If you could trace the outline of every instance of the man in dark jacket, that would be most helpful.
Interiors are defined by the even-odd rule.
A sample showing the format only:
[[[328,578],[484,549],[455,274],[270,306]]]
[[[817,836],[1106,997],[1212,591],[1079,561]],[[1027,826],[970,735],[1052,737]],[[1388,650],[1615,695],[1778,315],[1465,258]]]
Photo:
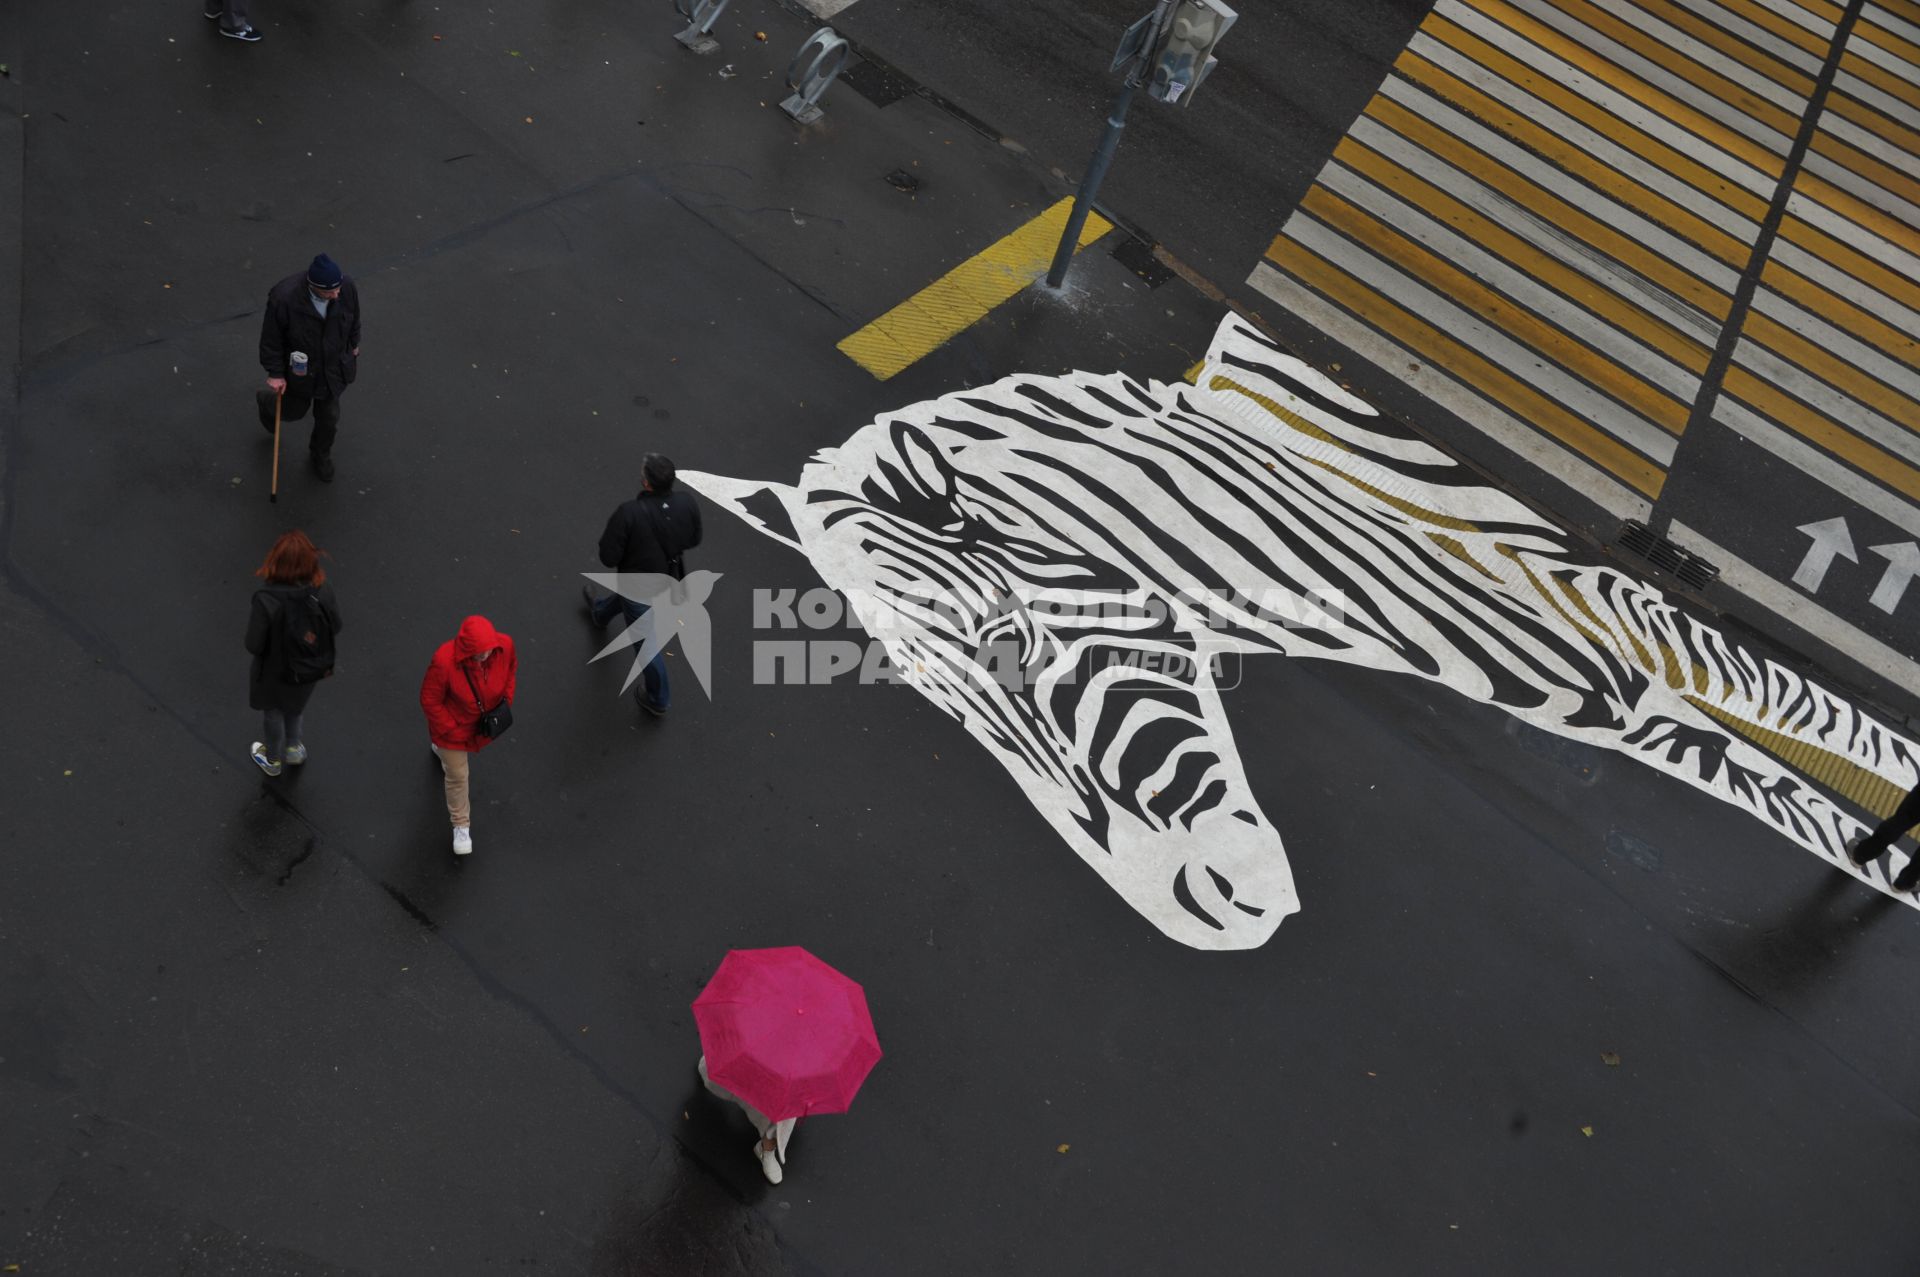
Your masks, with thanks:
[[[624,575],[651,574],[679,579],[685,576],[684,553],[700,544],[702,533],[701,516],[692,492],[675,487],[675,468],[671,460],[651,452],[642,459],[642,489],[635,498],[622,504],[609,518],[599,542],[600,563]],[[604,628],[616,613],[624,613],[629,623],[637,622],[651,611],[647,602],[617,593],[596,598],[590,587],[582,587],[589,615],[596,627]],[[657,716],[665,713],[670,703],[670,684],[664,663],[664,638],[659,652],[645,665],[642,687],[634,691],[641,706]]]
[[[1850,846],[1849,854],[1856,865],[1864,867],[1888,852],[1907,831],[1920,824],[1920,786],[1916,786],[1900,802],[1891,816],[1871,833]],[[1913,892],[1920,883],[1920,852],[1916,852],[1891,883],[1896,891]]]
[[[312,467],[322,480],[330,483],[335,475],[331,454],[340,416],[339,399],[356,375],[361,333],[357,288],[325,253],[315,256],[307,271],[284,278],[269,291],[262,327],[258,358],[267,375],[267,389],[257,392],[260,422],[269,433],[273,432],[275,399],[284,396],[281,411],[282,421],[299,420],[311,405],[315,416],[309,446]],[[291,358],[297,351],[305,356],[304,372]]]

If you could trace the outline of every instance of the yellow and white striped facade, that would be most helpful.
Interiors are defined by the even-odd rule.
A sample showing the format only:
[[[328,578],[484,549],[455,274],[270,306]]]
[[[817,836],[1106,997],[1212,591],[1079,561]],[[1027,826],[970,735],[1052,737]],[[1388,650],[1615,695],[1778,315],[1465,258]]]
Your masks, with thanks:
[[[1596,0],[1439,0],[1254,272],[1252,286],[1618,516],[1644,518],[1658,498],[1718,347],[1732,351],[1712,419],[1905,527],[1920,525],[1920,196],[1920,4],[1912,0]],[[1784,199],[1775,237],[1762,235],[1771,211]],[[1753,287],[1750,306],[1735,305],[1744,279]],[[1811,142],[1792,163],[1811,116]]]

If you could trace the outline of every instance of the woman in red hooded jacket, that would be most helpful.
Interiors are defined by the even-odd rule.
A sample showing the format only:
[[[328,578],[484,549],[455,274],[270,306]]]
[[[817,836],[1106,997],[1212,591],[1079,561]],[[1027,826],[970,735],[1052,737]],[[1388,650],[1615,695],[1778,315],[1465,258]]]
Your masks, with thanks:
[[[491,742],[479,729],[483,713],[513,701],[516,689],[517,663],[512,637],[497,630],[484,616],[467,616],[455,638],[437,648],[423,680],[420,696],[433,748],[442,766],[455,855],[471,853],[470,757]]]

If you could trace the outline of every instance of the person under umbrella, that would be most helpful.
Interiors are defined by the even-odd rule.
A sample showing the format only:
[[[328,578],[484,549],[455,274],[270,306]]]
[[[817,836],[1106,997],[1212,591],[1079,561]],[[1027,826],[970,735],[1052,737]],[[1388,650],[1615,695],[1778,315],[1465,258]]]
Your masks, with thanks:
[[[764,1177],[773,1185],[782,1183],[787,1146],[799,1119],[792,1116],[776,1122],[730,1091],[714,1082],[709,1075],[706,1056],[702,1054],[697,1065],[697,1071],[707,1090],[722,1101],[739,1105],[761,1137],[755,1148]]]
[[[703,1051],[696,1070],[711,1093],[743,1108],[759,1133],[754,1152],[769,1183],[781,1183],[788,1142],[800,1116],[844,1112],[882,1054],[862,987],[799,946],[729,951],[693,1006]]]

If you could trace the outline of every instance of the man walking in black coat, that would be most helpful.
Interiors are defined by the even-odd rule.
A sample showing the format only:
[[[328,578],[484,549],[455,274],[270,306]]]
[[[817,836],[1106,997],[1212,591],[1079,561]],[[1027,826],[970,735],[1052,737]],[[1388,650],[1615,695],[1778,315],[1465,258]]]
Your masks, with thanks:
[[[261,426],[272,434],[276,399],[282,397],[281,420],[300,420],[311,403],[315,418],[309,444],[312,467],[322,480],[330,483],[335,475],[331,454],[340,416],[339,399],[356,375],[361,333],[357,288],[324,252],[314,258],[307,271],[284,278],[269,291],[261,334],[258,358],[267,375],[267,389],[256,393]]]
[[[1850,846],[1849,853],[1855,864],[1864,867],[1889,851],[1902,835],[1920,823],[1920,786],[1916,786],[1901,801],[1892,815],[1870,834]],[[1913,891],[1920,883],[1920,853],[1916,853],[1891,884],[1899,891]]]
[[[702,533],[701,513],[692,493],[676,487],[674,464],[662,455],[649,453],[642,460],[642,489],[635,498],[622,504],[609,518],[599,543],[599,561],[623,575],[649,574],[680,579],[685,577],[684,553],[700,544]],[[617,593],[596,598],[590,587],[582,587],[589,615],[596,627],[604,628],[616,613],[623,613],[631,624],[648,615],[649,603]],[[665,635],[660,649],[643,670],[643,687],[634,692],[641,706],[657,716],[669,708],[670,686],[664,660]]]

